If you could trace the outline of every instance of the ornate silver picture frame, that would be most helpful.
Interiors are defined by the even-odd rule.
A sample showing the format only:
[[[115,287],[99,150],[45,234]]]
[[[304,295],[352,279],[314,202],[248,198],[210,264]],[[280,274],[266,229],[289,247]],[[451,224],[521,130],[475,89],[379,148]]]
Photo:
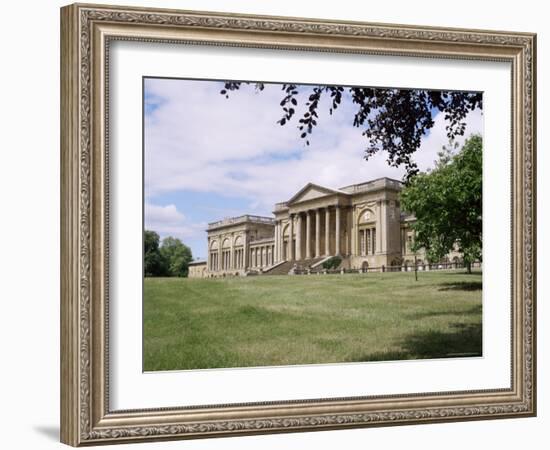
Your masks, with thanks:
[[[75,4],[61,8],[61,441],[72,446],[269,433],[534,416],[536,412],[536,235],[536,36],[530,33],[440,28],[202,12]],[[469,65],[484,61],[506,62],[511,66],[511,122],[502,124],[502,130],[511,130],[511,218],[510,387],[478,390],[411,392],[400,394],[325,398],[245,401],[228,404],[147,408],[116,410],[111,407],[109,302],[110,270],[109,214],[110,160],[109,83],[110,47],[116,41],[148,42],[163,45],[202,45],[262,49],[357,54],[467,61]]]

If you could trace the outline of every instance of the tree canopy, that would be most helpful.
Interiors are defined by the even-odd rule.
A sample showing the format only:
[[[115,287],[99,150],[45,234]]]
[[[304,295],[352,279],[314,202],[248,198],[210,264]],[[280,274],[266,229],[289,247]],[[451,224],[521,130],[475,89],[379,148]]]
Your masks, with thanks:
[[[172,276],[187,277],[188,273],[188,265],[192,260],[192,253],[190,248],[182,243],[179,239],[172,237],[167,237],[163,239],[160,249],[160,253],[167,262],[167,268],[168,276]]]
[[[415,232],[413,251],[425,248],[429,261],[438,261],[457,245],[469,270],[473,261],[482,259],[482,137],[474,134],[465,143],[461,150],[450,157],[448,149],[442,152],[435,169],[426,173],[421,173],[411,179],[401,192],[401,209],[416,216],[416,221],[412,226]]]
[[[188,274],[188,265],[192,260],[192,253],[190,248],[182,243],[179,239],[172,237],[167,237],[162,240],[162,244],[159,245],[160,239],[159,234],[153,231],[146,230],[144,236],[144,274],[146,277],[163,276],[171,276],[186,277]]]
[[[159,245],[160,239],[159,235],[153,231],[146,230],[144,234],[144,274],[146,277],[155,276],[161,276],[166,273],[166,261],[160,253]]]
[[[282,117],[278,122],[281,126],[291,123],[297,113],[300,99],[305,93],[307,100],[304,105],[304,112],[298,120],[297,127],[301,137],[309,146],[309,138],[318,123],[321,96],[329,96],[329,115],[340,106],[344,98],[349,98],[356,108],[352,120],[355,127],[364,128],[362,133],[367,139],[364,156],[367,160],[379,151],[386,151],[388,164],[395,167],[405,166],[407,180],[420,172],[412,156],[420,146],[422,136],[434,126],[433,111],[439,111],[445,115],[447,135],[450,140],[464,134],[466,125],[464,121],[469,112],[482,107],[482,92],[444,91],[433,91],[417,89],[405,89],[333,86],[327,85],[309,86],[293,84],[282,84],[282,98],[280,102]],[[265,83],[233,82],[225,82],[224,88],[219,92],[229,98],[229,92],[238,90],[244,85],[253,85],[257,91],[264,91]]]

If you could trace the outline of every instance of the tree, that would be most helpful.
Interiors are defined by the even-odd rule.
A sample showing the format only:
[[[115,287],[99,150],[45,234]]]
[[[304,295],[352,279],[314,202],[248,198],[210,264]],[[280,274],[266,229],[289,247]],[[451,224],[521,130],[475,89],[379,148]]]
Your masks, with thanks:
[[[432,118],[434,110],[443,113],[447,122],[446,130],[449,140],[464,134],[466,125],[464,120],[469,112],[482,107],[482,92],[432,91],[416,89],[405,89],[329,86],[308,86],[292,84],[282,84],[283,97],[280,103],[282,110],[282,116],[278,123],[282,126],[290,122],[295,117],[301,95],[306,95],[305,109],[297,125],[301,137],[309,146],[309,138],[318,122],[320,101],[323,95],[328,95],[330,99],[329,114],[331,115],[346,98],[357,108],[353,118],[353,126],[365,128],[362,134],[369,140],[363,158],[368,159],[379,151],[386,151],[388,165],[396,167],[405,166],[407,180],[419,172],[412,155],[420,146],[422,136],[435,125]],[[265,83],[225,82],[224,88],[219,92],[229,98],[229,92],[239,90],[241,86],[253,84],[257,91],[264,91]]]
[[[164,276],[167,272],[167,263],[160,251],[159,246],[160,236],[154,231],[145,230],[144,237],[144,274],[146,277],[157,276]]]
[[[401,193],[401,205],[402,209],[416,216],[416,222],[412,225],[415,235],[413,250],[425,248],[429,261],[439,260],[457,245],[464,258],[468,271],[471,272],[471,263],[476,260],[481,260],[482,254],[482,137],[474,134],[465,143],[461,150],[445,163],[441,160],[431,172],[419,174],[410,180]],[[442,157],[447,157],[444,151]]]
[[[160,253],[166,262],[167,264],[167,275],[169,276],[188,277],[188,265],[192,260],[192,253],[190,248],[182,243],[179,239],[172,237],[167,237],[163,239],[160,249]]]
[[[192,253],[190,248],[182,243],[179,239],[172,237],[167,237],[162,240],[162,243],[159,247],[160,238],[158,233],[146,229],[144,237],[144,273],[146,277],[163,276],[172,276],[187,277],[188,273],[188,265],[192,260]]]
[[[438,159],[434,163],[436,168],[440,168],[447,165],[451,162],[453,157],[456,153],[459,147],[459,143],[453,139],[447,145],[443,145],[441,150],[437,153]]]

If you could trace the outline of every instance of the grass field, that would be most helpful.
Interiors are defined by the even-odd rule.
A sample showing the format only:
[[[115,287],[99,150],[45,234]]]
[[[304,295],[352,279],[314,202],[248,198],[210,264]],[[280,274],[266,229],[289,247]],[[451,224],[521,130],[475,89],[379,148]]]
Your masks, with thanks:
[[[482,279],[480,271],[469,275],[461,271],[419,272],[417,283],[412,272],[306,276],[265,276],[212,279],[146,278],[144,285],[144,370],[190,369],[414,359],[482,355]]]

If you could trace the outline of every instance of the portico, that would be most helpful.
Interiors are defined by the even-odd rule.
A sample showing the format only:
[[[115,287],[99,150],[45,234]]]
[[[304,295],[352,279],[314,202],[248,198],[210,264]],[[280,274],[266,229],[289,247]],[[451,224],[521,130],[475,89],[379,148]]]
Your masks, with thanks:
[[[276,261],[295,260],[306,260],[328,256],[341,254],[342,229],[341,222],[341,210],[342,208],[338,205],[292,212],[287,219],[276,220],[276,237],[275,246],[279,249],[276,255]]]
[[[283,232],[276,235],[276,246],[280,249],[278,255],[278,261],[293,260],[299,261],[317,259],[324,257],[349,254],[351,245],[348,241],[349,233],[345,232],[349,227],[351,212],[351,202],[349,196],[344,192],[327,188],[309,183],[288,201],[276,204],[274,212],[277,228]]]

